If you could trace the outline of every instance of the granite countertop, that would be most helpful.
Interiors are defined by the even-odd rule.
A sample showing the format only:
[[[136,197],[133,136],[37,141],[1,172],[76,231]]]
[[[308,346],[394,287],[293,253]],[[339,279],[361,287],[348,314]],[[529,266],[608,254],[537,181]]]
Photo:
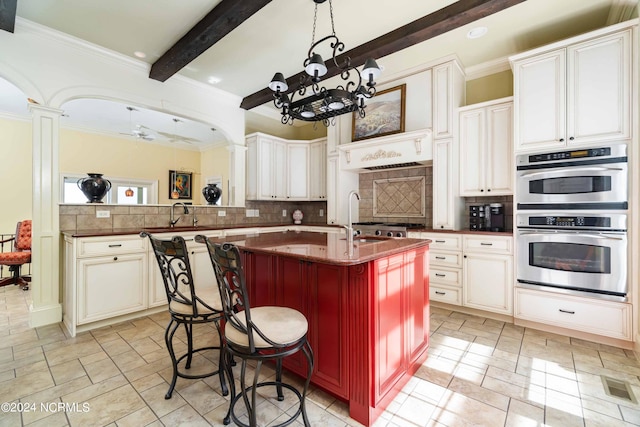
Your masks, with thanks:
[[[354,248],[352,256],[347,253],[347,243],[343,233],[329,233],[286,231],[287,232],[270,233],[255,235],[246,235],[230,236],[223,238],[212,238],[211,241],[218,243],[229,242],[246,251],[285,256],[298,258],[307,261],[341,265],[353,265],[367,262],[413,249],[428,246],[431,241],[427,239],[367,237],[354,239]]]
[[[458,230],[451,230],[439,229],[425,228],[423,229],[412,229],[408,231],[413,232],[418,232],[439,233],[462,234],[484,235],[507,236],[513,236],[513,230],[507,230],[503,232],[482,231],[470,230],[466,229]]]
[[[133,235],[138,234],[143,231],[154,234],[167,233],[173,233],[178,234],[190,232],[203,232],[215,230],[225,230],[241,228],[285,227],[305,226],[314,227],[320,226],[323,227],[332,227],[343,228],[338,226],[323,224],[303,224],[299,225],[291,224],[243,224],[241,225],[213,225],[209,226],[205,225],[195,227],[191,226],[175,227],[172,228],[167,226],[162,227],[126,228],[104,229],[70,230],[62,231],[63,235],[71,237],[97,237],[104,236]]]

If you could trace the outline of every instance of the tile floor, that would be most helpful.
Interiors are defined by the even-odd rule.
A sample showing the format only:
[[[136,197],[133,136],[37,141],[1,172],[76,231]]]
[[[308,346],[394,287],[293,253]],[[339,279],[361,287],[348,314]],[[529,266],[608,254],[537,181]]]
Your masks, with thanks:
[[[428,359],[374,426],[640,426],[640,408],[638,404],[604,394],[601,375],[628,382],[635,396],[640,397],[640,363],[633,352],[474,316],[433,308],[431,316],[431,341]],[[217,376],[201,380],[179,380],[172,399],[164,400],[172,368],[162,340],[168,316],[160,314],[68,337],[59,324],[31,330],[28,325],[29,294],[12,285],[0,289],[0,403],[7,403],[0,412],[0,426],[181,426],[219,426],[229,403],[220,393]],[[309,397],[308,413],[313,426],[359,426],[349,415],[345,404],[314,388]],[[290,410],[291,398],[278,402],[267,397],[260,402],[260,425],[267,425],[281,421],[285,411]],[[218,353],[212,352],[194,362],[194,368],[208,366]],[[202,339],[214,336],[210,327],[198,329]],[[268,376],[274,373],[265,367],[262,375]]]

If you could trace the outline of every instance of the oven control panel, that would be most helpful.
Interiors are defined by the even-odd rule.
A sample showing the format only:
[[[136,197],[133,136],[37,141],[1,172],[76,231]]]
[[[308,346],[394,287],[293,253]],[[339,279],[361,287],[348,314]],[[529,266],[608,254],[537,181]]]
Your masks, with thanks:
[[[602,148],[598,148],[579,150],[557,152],[529,155],[529,162],[532,163],[554,160],[575,159],[579,158],[594,157],[607,156],[611,155],[611,147],[604,147]]]
[[[569,214],[567,215],[561,214],[553,215],[518,214],[516,223],[517,227],[542,228],[561,228],[615,230],[626,230],[626,215],[622,214],[613,214],[573,215]]]

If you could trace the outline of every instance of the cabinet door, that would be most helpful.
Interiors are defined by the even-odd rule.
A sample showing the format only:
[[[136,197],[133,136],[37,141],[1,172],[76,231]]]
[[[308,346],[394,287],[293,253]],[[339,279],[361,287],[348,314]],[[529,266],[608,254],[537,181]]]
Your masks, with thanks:
[[[77,264],[78,272],[78,325],[146,309],[147,307],[147,275],[148,269],[146,253],[137,253],[110,256],[80,259]]]
[[[327,160],[326,153],[326,141],[311,143],[309,154],[309,197],[313,200],[322,200],[326,199],[326,164]]]
[[[271,168],[273,184],[273,198],[285,200],[287,196],[287,177],[288,173],[287,162],[287,144],[282,142],[274,141],[273,144],[273,149],[271,159]]]
[[[315,302],[308,307],[309,331],[309,338],[315,357],[313,381],[319,385],[340,397],[347,398],[349,394],[348,370],[349,352],[347,337],[348,333],[348,272],[346,267],[334,265],[311,263],[308,268],[307,273],[309,289],[309,301]]]
[[[512,126],[513,120],[513,108],[512,103],[507,103],[494,106],[487,108],[486,120],[487,126],[487,135],[485,143],[486,150],[484,168],[487,195],[509,195],[513,194],[513,141],[513,130]],[[463,166],[464,174],[467,169]]]
[[[453,102],[454,104],[453,93],[453,73],[452,64],[448,63],[433,68],[433,138],[447,138],[452,136],[454,123],[453,116]]]
[[[301,200],[305,200],[309,198],[309,146],[306,144],[289,144],[287,147],[287,182],[288,188],[287,195],[287,199]]]
[[[466,111],[460,114],[460,196],[484,196],[486,188],[485,177],[486,170],[485,163],[486,132],[485,127],[485,108],[481,108],[474,110]]]
[[[630,138],[630,104],[631,96],[630,73],[631,68],[630,30],[572,46],[567,49],[568,87],[567,135],[569,144],[579,144],[607,140],[621,140]]]
[[[400,254],[374,261],[374,304],[372,318],[378,320],[374,326],[374,362],[375,370],[374,374],[376,387],[374,391],[374,401],[378,401],[383,396],[393,387],[404,372],[407,364],[406,349],[406,328],[405,321],[407,310],[404,298],[403,281],[403,255]]]
[[[512,314],[513,284],[513,263],[512,256],[504,255],[487,255],[475,254],[464,254],[463,267],[463,286],[464,306],[500,313],[507,314]]]
[[[405,254],[405,276],[407,307],[406,317],[408,352],[409,364],[413,363],[422,353],[428,345],[429,333],[429,288],[428,257],[426,251],[413,251]]]
[[[434,142],[433,179],[433,228],[440,229],[455,229],[454,208],[453,177],[451,172],[453,165],[453,139],[435,140]]]
[[[564,48],[546,54],[526,59],[516,64],[514,70],[515,127],[516,143],[516,150],[531,150],[541,148],[555,148],[564,146],[566,115],[566,97],[565,93],[566,69],[566,54]]]
[[[271,284],[276,288],[276,306],[288,307],[299,311],[309,320],[309,316],[307,306],[307,263],[297,258],[292,258],[279,256],[277,259],[277,271],[274,283]],[[302,352],[298,352],[284,359],[284,366],[302,376],[306,376],[307,368],[306,358]]]
[[[257,165],[256,167],[258,172],[257,193],[258,199],[264,200],[273,199],[275,196],[275,188],[274,184],[275,180],[275,170],[273,162],[273,153],[276,142],[267,138],[259,138],[257,145]]]
[[[254,200],[258,198],[258,145],[255,137],[247,139],[246,166],[246,198],[249,200]]]

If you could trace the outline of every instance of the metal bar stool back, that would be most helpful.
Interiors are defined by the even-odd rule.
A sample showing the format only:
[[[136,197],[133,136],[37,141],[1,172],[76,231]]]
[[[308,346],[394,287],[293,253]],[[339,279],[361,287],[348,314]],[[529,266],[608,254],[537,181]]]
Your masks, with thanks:
[[[232,419],[236,425],[253,427],[257,425],[256,400],[257,388],[268,386],[275,387],[278,401],[284,400],[283,387],[296,394],[299,401],[298,409],[290,418],[272,427],[285,426],[293,422],[302,413],[304,426],[310,426],[306,412],[305,402],[313,368],[313,353],[307,338],[308,323],[304,315],[298,311],[288,307],[272,306],[251,307],[240,253],[235,245],[228,243],[221,244],[212,242],[204,236],[196,236],[196,242],[206,243],[220,290],[225,319],[224,331],[226,352],[228,356],[225,364],[229,377],[231,392],[231,403],[223,424],[229,424]],[[282,359],[299,351],[303,352],[307,360],[307,373],[302,394],[293,386],[282,381]],[[275,381],[258,382],[262,363],[266,361],[275,361],[276,375]],[[231,360],[235,356],[242,360],[240,380],[241,390],[236,396]],[[240,421],[233,408],[241,397],[243,400],[249,417],[249,425]],[[245,383],[247,360],[254,360],[256,365],[252,384],[247,387]]]
[[[170,321],[165,331],[165,342],[172,361],[173,372],[171,384],[164,398],[170,400],[178,377],[189,379],[199,379],[219,375],[222,393],[225,397],[229,393],[225,380],[223,340],[220,324],[223,314],[219,291],[217,288],[196,290],[185,240],[178,235],[169,240],[161,240],[146,232],[142,232],[140,236],[149,238],[162,276],[168,301],[168,309],[170,316]],[[218,368],[214,370],[201,373],[188,374],[184,371],[190,369],[194,354],[215,349],[219,350]],[[219,345],[194,348],[193,335],[194,324],[214,323],[219,339]],[[180,325],[184,325],[187,341],[187,350],[184,354],[177,356],[175,352],[173,342],[175,334]],[[183,371],[179,364],[186,358]]]

